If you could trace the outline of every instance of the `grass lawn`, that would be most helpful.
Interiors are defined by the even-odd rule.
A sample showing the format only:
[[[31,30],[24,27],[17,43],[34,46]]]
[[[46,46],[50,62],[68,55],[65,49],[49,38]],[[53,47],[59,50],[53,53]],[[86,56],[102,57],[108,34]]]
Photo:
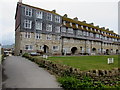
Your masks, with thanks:
[[[88,70],[99,69],[103,70],[101,69],[106,70],[110,70],[114,68],[117,68],[118,66],[118,55],[112,55],[110,56],[73,56],[59,57],[49,57],[48,59],[56,63],[64,64],[70,66],[77,68],[79,68],[81,70]],[[108,57],[113,57],[114,59],[114,64],[112,64],[108,65],[107,62],[107,58],[110,58]]]

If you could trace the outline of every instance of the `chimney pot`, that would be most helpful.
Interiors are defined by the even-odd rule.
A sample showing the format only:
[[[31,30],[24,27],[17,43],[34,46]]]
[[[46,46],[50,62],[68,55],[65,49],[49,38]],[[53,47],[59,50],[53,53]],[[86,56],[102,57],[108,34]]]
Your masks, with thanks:
[[[55,13],[56,13],[56,10],[51,10]]]
[[[72,19],[76,20],[74,21],[78,21],[78,18],[76,17]]]
[[[64,14],[64,17],[68,17],[68,15],[66,14]]]

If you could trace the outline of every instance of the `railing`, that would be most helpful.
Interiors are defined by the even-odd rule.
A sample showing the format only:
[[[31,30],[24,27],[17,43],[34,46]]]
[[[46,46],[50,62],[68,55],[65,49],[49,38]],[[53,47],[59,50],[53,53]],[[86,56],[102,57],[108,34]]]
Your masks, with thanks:
[[[80,36],[72,34],[67,34],[69,33],[65,34],[67,33],[61,33],[61,36],[70,37],[81,39],[92,40],[96,40],[94,41],[98,40],[96,41],[102,41],[108,43],[112,43],[114,42],[112,41],[110,40],[104,40],[100,38],[94,38],[86,36]],[[115,42],[119,42],[118,41],[114,41]]]

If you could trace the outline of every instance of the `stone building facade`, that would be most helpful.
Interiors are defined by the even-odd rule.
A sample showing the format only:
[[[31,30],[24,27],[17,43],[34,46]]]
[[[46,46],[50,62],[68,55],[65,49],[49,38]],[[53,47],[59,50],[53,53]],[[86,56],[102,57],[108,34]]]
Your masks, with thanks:
[[[90,54],[88,55],[94,54],[92,55],[99,54],[119,54],[120,52],[118,48],[119,48],[120,39],[120,35],[119,35],[108,29],[103,28],[105,27],[100,28],[99,26],[94,26],[93,22],[89,24],[84,21],[79,21],[77,17],[73,19],[67,17],[67,13],[63,16],[60,15],[56,13],[56,10],[50,11],[46,10],[36,7],[25,4],[21,3],[23,2],[18,2],[17,5],[15,19],[16,20],[15,25],[15,55],[19,55],[28,52],[28,53],[33,52],[37,52],[42,54],[45,53],[51,55],[56,55],[69,54],[67,55],[76,54]]]

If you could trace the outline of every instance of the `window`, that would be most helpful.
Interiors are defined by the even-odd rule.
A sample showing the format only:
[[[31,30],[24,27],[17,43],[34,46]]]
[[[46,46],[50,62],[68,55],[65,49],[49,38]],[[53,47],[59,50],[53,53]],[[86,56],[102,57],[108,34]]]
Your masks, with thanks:
[[[58,33],[60,33],[60,26],[56,26],[55,28],[55,32]]]
[[[99,34],[96,34],[96,38],[99,38]]]
[[[27,7],[25,7],[25,15],[31,17],[32,17],[32,9]]]
[[[40,46],[40,50],[43,50],[43,46]]]
[[[60,23],[60,16],[55,16],[55,22]]]
[[[78,28],[78,24],[76,24],[77,29]]]
[[[68,33],[74,34],[73,33],[73,29],[72,28],[68,28]]]
[[[47,35],[46,38],[46,40],[52,40],[52,35]]]
[[[42,23],[37,21],[36,24],[36,29],[38,30],[42,30]]]
[[[47,12],[47,16],[46,19],[50,21],[52,21],[52,14],[48,13]]]
[[[58,49],[59,51],[59,46],[53,46],[53,50],[57,51]]]
[[[107,37],[105,37],[105,40],[107,40]]]
[[[70,23],[70,26],[72,26],[72,23]]]
[[[31,45],[25,45],[25,50],[32,50],[33,48],[33,46]]]
[[[90,33],[90,36],[93,37],[93,33]]]
[[[66,21],[63,21],[63,25],[66,25]]]
[[[89,32],[86,32],[86,36],[89,36]]]
[[[31,33],[27,32],[25,34],[25,38],[31,38]]]
[[[83,30],[83,35],[86,36],[86,32],[84,31]]]
[[[36,39],[41,39],[42,38],[42,34],[36,33],[35,36]]]
[[[80,27],[83,29],[83,26]]]
[[[60,40],[60,36],[55,36],[55,40]]]
[[[52,25],[48,24],[46,24],[46,31],[52,32]]]
[[[40,11],[36,11],[36,18],[38,18],[42,19],[42,14],[44,14]]]
[[[100,39],[102,39],[102,35],[100,35]]]
[[[62,27],[61,31],[64,32],[66,32],[66,27]]]
[[[30,20],[24,20],[24,28],[31,29],[32,25],[32,21]]]
[[[78,30],[77,35],[82,35],[82,31]]]

